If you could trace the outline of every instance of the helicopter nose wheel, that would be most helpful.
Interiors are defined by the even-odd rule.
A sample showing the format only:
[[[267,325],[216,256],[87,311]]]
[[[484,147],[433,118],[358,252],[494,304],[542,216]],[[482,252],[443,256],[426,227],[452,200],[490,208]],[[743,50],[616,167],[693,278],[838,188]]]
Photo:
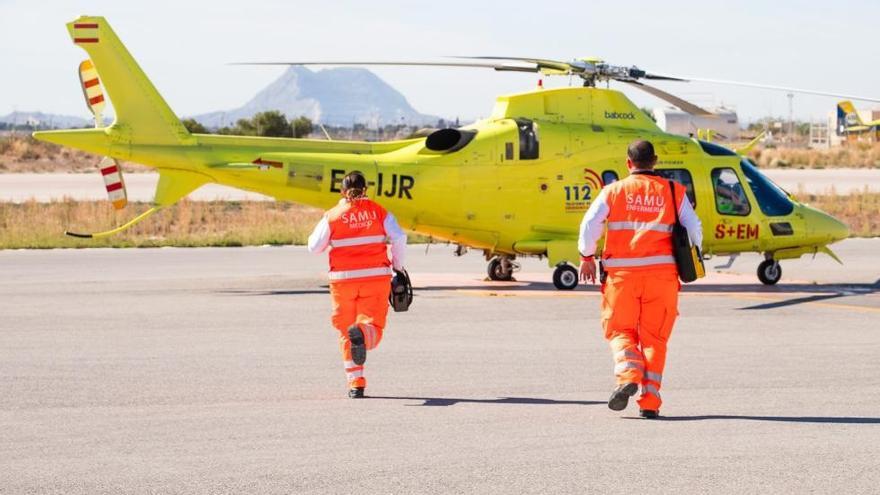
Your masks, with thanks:
[[[519,264],[514,262],[512,257],[506,256],[498,256],[491,260],[488,265],[487,271],[489,279],[495,281],[509,281],[513,279],[513,272],[520,268]]]
[[[778,261],[773,259],[768,259],[759,264],[757,271],[757,276],[762,283],[766,285],[774,285],[781,279],[782,271]]]
[[[560,290],[572,290],[577,287],[579,280],[579,273],[574,267],[566,263],[557,264],[553,274],[553,283],[556,288]]]

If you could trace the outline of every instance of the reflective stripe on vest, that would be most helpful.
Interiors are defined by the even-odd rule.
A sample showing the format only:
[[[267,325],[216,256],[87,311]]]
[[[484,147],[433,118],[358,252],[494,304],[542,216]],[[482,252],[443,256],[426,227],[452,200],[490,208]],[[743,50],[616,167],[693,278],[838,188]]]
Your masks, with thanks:
[[[653,265],[666,264],[674,264],[675,262],[673,255],[660,255],[658,256],[652,256],[636,258],[612,258],[604,259],[603,263],[606,268],[640,267]]]
[[[669,233],[673,231],[673,227],[672,225],[655,222],[623,221],[618,221],[614,222],[608,222],[607,227],[608,231],[630,230],[637,231],[652,231],[665,233]]]
[[[375,235],[373,236],[369,236],[355,237],[332,240],[330,242],[330,247],[342,247],[359,246],[363,245],[385,243],[387,237],[383,235]]]
[[[341,271],[331,271],[328,278],[332,281],[346,280],[378,276],[386,275],[390,275],[394,272],[391,267],[380,267],[376,268],[371,268],[355,270]]]

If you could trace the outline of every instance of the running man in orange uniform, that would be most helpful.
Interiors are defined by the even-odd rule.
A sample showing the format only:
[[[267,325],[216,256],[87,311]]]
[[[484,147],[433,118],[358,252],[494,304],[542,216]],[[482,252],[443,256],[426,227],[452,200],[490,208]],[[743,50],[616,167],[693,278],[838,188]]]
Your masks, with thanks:
[[[641,386],[641,394],[638,400],[641,417],[652,419],[658,417],[661,404],[660,390],[666,357],[667,344],[677,315],[678,293],[680,286],[672,249],[672,230],[675,218],[673,207],[678,209],[680,221],[687,229],[692,244],[699,247],[702,241],[701,223],[686,196],[686,187],[675,183],[675,200],[669,181],[652,171],[658,159],[649,141],[636,141],[629,146],[627,164],[631,176],[603,188],[586,213],[580,228],[579,249],[582,256],[581,279],[595,283],[596,265],[593,258],[598,240],[607,229],[601,260],[608,277],[602,285],[602,325],[613,354],[617,385],[608,402],[609,409],[623,411]]]
[[[340,345],[349,387],[349,398],[363,398],[366,385],[364,367],[367,351],[375,349],[382,338],[388,311],[392,269],[403,270],[407,237],[392,214],[366,197],[366,178],[359,172],[350,172],[342,181],[342,200],[325,214],[308,239],[308,250],[313,253],[321,253],[329,247],[330,289],[333,305],[332,324],[340,333]],[[386,241],[390,241],[392,257],[389,262]]]

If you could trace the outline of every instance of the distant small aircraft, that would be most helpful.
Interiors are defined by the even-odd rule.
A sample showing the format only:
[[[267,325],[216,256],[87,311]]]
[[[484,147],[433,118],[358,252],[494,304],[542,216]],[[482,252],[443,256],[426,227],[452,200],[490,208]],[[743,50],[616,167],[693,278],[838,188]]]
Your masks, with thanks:
[[[862,120],[857,110],[851,101],[840,101],[837,106],[837,118],[838,134],[857,133],[868,131],[872,129],[875,131],[880,131],[880,119],[867,122]]]

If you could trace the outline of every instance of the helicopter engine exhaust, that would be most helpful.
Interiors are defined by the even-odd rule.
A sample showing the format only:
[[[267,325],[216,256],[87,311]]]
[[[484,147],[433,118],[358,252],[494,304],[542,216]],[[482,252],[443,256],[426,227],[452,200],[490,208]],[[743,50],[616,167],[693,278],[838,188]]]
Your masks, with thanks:
[[[476,135],[476,131],[453,129],[449,128],[438,130],[427,136],[425,144],[428,149],[432,151],[447,153],[457,151],[465,147]]]

